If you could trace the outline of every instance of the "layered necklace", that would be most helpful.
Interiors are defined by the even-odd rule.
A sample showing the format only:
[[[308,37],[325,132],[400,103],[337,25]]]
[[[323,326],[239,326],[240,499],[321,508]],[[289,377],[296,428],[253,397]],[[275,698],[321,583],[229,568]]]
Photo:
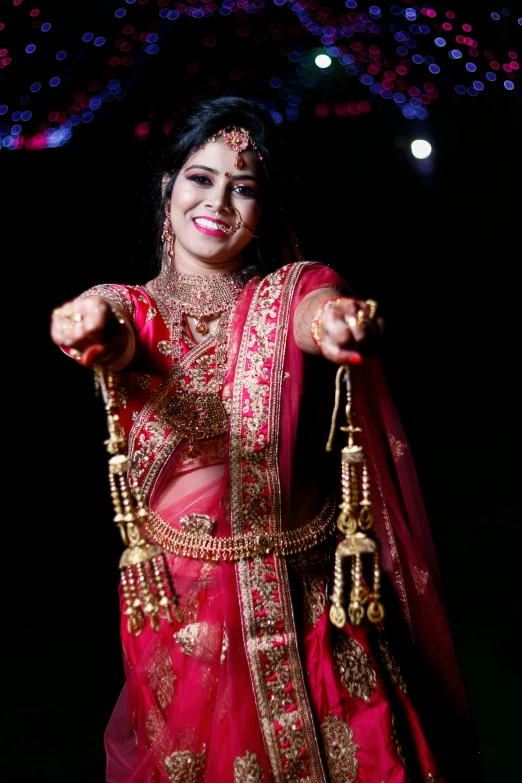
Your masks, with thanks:
[[[228,427],[228,415],[220,397],[226,374],[227,356],[230,320],[233,307],[246,282],[240,273],[205,275],[191,275],[169,269],[164,271],[149,284],[170,330],[169,352],[173,360],[172,373],[178,382],[176,393],[163,403],[161,413],[181,436],[192,442],[221,434]],[[215,332],[193,349],[191,367],[182,366],[183,315],[187,315],[196,319],[196,331],[203,336],[209,329],[202,319],[220,314],[219,322]],[[215,363],[211,367],[208,361],[208,349],[215,344]],[[190,375],[190,382],[180,383]]]

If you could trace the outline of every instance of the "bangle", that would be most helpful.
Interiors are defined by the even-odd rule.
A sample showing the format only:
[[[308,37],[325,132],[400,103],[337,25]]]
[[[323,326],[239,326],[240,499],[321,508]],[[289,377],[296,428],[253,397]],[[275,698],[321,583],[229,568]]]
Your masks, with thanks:
[[[312,340],[318,349],[321,350],[322,330],[322,323],[324,312],[328,309],[338,306],[343,300],[340,298],[332,298],[324,301],[318,308],[312,320],[310,332]]]

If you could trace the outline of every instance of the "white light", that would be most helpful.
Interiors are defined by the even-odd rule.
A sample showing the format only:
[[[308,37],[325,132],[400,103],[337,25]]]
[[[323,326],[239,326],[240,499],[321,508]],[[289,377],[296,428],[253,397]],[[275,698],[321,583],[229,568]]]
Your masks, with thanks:
[[[323,69],[326,68],[331,65],[331,61],[332,62],[330,57],[324,54],[318,54],[315,59],[315,63],[318,67]]]
[[[418,139],[411,142],[411,151],[414,157],[421,160],[425,159],[429,157],[432,151],[432,147],[430,143],[424,140]]]

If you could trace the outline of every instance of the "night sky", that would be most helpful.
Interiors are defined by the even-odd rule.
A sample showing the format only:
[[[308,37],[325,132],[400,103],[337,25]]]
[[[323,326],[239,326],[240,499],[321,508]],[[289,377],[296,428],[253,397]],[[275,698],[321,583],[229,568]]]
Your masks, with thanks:
[[[11,660],[3,670],[10,697],[4,715],[3,780],[99,782],[104,779],[103,731],[123,683],[117,590],[120,541],[113,527],[106,471],[104,411],[94,394],[91,374],[64,357],[47,336],[50,310],[93,284],[104,282],[142,283],[151,278],[143,217],[151,164],[176,116],[197,99],[227,93],[261,100],[274,113],[288,160],[290,215],[305,258],[327,263],[344,276],[358,297],[377,299],[388,326],[380,356],[413,453],[439,557],[456,647],[480,740],[487,783],[509,780],[518,746],[514,693],[521,683],[513,630],[520,617],[519,556],[521,546],[516,437],[520,375],[512,342],[518,293],[514,278],[520,262],[521,75],[502,66],[522,58],[520,8],[491,1],[427,3],[433,18],[412,3],[398,2],[399,11],[417,9],[415,21],[379,5],[382,15],[338,22],[342,14],[369,14],[370,5],[329,1],[329,13],[315,23],[332,27],[331,42],[301,27],[306,23],[286,4],[256,3],[236,12],[230,2],[201,18],[167,18],[180,4],[159,2],[3,2],[0,11],[0,59],[11,58],[0,70],[0,139],[9,139],[0,150],[1,231],[5,280],[3,330],[4,420],[7,432],[4,530],[10,531],[3,555],[9,564],[4,629]],[[421,170],[408,145],[417,137],[432,143],[431,171]],[[316,67],[314,57],[339,47],[326,74]],[[143,41],[121,32],[126,24],[157,39]],[[382,63],[370,82],[361,81],[371,61]],[[393,63],[406,70],[383,87]],[[389,26],[398,23],[409,33],[401,41]],[[429,26],[428,33],[410,31],[412,20]],[[455,35],[473,36],[472,44],[456,42]],[[434,29],[438,23],[452,24],[451,32]],[[310,3],[311,20],[323,6]],[[413,55],[429,58],[416,66]],[[458,46],[462,57],[447,55]]]

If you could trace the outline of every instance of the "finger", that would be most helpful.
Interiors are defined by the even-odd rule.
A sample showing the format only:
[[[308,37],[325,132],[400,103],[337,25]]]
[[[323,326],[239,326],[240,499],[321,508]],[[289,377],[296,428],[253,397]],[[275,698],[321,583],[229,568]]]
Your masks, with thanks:
[[[103,356],[106,351],[106,346],[100,343],[88,346],[82,353],[82,363],[87,367],[92,367],[96,364],[107,363]]]
[[[362,355],[358,352],[341,347],[327,342],[328,343],[323,343],[322,352],[323,356],[328,360],[338,364],[361,364],[363,360]]]

